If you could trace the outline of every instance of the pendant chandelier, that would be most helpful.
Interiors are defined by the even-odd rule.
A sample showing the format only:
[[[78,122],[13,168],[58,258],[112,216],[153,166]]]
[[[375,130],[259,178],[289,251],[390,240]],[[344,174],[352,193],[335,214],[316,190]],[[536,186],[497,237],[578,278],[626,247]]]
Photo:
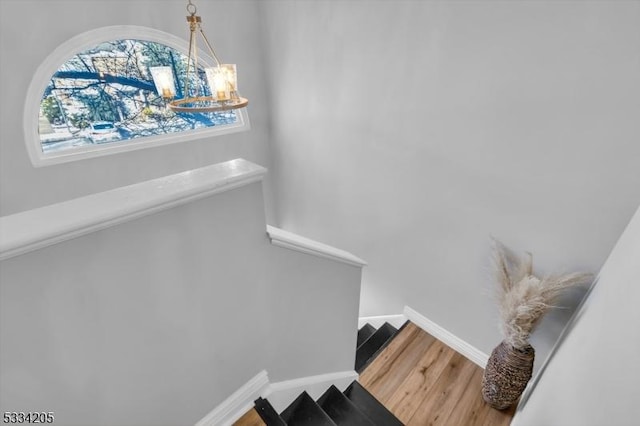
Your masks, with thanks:
[[[196,15],[197,9],[191,0],[188,0],[187,11],[190,15],[186,17],[190,28],[189,47],[187,65],[183,86],[184,97],[180,99],[175,99],[176,91],[172,66],[151,67],[150,71],[158,94],[166,101],[169,108],[175,112],[199,113],[204,112],[214,112],[238,109],[247,106],[248,100],[239,96],[237,89],[237,76],[235,64],[222,64],[201,28],[201,17]],[[200,89],[198,69],[198,48],[197,37],[199,33],[215,62],[215,66],[204,69],[210,94],[206,95],[200,93]]]

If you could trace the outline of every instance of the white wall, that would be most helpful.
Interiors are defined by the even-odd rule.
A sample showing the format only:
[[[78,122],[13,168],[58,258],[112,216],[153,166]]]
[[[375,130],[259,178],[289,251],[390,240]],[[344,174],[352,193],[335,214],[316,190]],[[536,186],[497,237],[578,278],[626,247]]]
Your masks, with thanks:
[[[261,183],[253,183],[242,188],[209,197],[0,262],[0,411],[53,411],[59,425],[190,425],[199,420],[264,368],[273,382],[353,369],[361,268],[270,245],[266,230]]]
[[[364,274],[361,315],[399,314],[405,304],[487,353],[499,342],[488,262],[490,233],[516,250],[531,250],[538,273],[580,270],[597,271],[640,201],[640,2],[371,1],[268,1],[259,3],[268,24],[269,87],[272,116],[273,169],[280,226],[359,254],[370,263]],[[571,309],[557,311],[546,318],[533,342],[542,360],[571,313]],[[586,290],[579,289],[568,295],[564,303],[574,306]]]
[[[532,392],[514,419],[513,426],[536,425],[594,426],[605,425],[636,425],[640,416],[640,389],[637,382],[640,378],[638,326],[640,322],[640,312],[635,304],[640,297],[638,283],[640,267],[640,213],[639,209],[602,268],[597,283],[572,322],[569,331],[559,345]]]
[[[137,25],[164,31],[186,40],[188,35],[186,0],[145,0],[125,1],[97,0],[85,1],[63,0],[1,0],[0,5],[0,50],[2,57],[0,72],[0,141],[0,215],[5,215],[161,176],[241,157],[265,166],[270,166],[267,135],[268,117],[260,41],[260,25],[257,7],[253,1],[195,1],[204,30],[222,58],[237,62],[242,94],[251,100],[248,108],[252,131],[201,140],[35,169],[31,165],[25,148],[22,124],[25,96],[35,70],[55,48],[74,36],[97,28],[116,25]],[[268,216],[274,215],[269,194],[271,183],[266,181]]]

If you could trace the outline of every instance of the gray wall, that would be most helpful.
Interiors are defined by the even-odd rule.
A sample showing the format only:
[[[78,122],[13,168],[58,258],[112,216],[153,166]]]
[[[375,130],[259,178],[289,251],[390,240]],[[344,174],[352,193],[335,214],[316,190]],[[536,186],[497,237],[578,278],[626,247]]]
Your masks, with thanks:
[[[370,263],[364,273],[361,315],[400,313],[405,304],[487,353],[499,342],[488,262],[490,233],[517,251],[533,251],[535,269],[540,273],[580,270],[597,272],[640,201],[640,2],[368,1],[267,1],[259,3],[267,24],[272,156],[279,226],[359,254]],[[542,325],[534,343],[541,359],[555,340],[572,309],[553,312]],[[579,288],[562,302],[573,307],[585,291]]]
[[[188,35],[186,0],[145,0],[127,1],[97,0],[86,1],[60,0],[1,0],[0,5],[0,50],[2,57],[0,72],[0,141],[0,215],[5,215],[109,189],[236,158],[244,158],[267,167],[271,166],[267,135],[268,117],[261,47],[261,22],[254,1],[195,1],[205,32],[223,59],[237,63],[242,94],[250,99],[249,112],[252,129],[246,132],[108,156],[41,168],[33,168],[26,152],[22,125],[25,94],[36,69],[55,48],[76,35],[102,27],[117,25],[132,25],[148,27],[169,33],[186,40]],[[272,216],[274,211],[270,202],[270,181],[267,177],[266,186],[267,215]]]
[[[57,425],[193,425],[264,368],[273,382],[353,369],[361,268],[270,245],[266,232],[261,183],[256,183],[9,259],[0,263],[0,411],[54,411]]]
[[[571,325],[566,337],[562,340],[521,411],[517,412],[513,422],[513,426],[562,425],[567,426],[636,425],[640,416],[640,389],[637,382],[640,377],[640,366],[637,361],[640,345],[637,328],[640,323],[640,312],[635,304],[640,296],[638,281],[640,270],[640,212],[639,209],[601,270],[598,281]]]

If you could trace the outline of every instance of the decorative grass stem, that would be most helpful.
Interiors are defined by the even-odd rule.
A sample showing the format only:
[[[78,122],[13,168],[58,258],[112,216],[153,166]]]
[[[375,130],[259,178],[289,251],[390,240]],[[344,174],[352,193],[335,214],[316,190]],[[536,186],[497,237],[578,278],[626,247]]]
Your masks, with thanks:
[[[592,278],[592,274],[576,273],[539,277],[533,274],[532,254],[528,253],[523,257],[518,256],[509,250],[501,243],[494,239],[492,254],[495,278],[498,285],[498,292],[497,296],[500,315],[500,329],[504,339],[493,351],[484,372],[482,390],[484,400],[493,407],[499,409],[507,408],[517,401],[524,390],[532,375],[535,351],[529,343],[529,338],[536,326],[549,309],[553,308],[559,296],[566,289],[587,282]]]

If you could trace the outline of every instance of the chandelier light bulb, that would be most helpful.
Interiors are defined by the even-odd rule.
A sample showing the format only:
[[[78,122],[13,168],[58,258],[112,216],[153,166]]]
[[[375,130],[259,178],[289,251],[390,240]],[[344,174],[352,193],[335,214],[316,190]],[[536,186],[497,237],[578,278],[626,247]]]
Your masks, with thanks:
[[[157,92],[163,99],[170,100],[174,98],[176,94],[176,91],[172,72],[171,67],[165,66],[160,66],[158,67],[150,67],[149,69],[152,75],[153,80],[156,87]]]

